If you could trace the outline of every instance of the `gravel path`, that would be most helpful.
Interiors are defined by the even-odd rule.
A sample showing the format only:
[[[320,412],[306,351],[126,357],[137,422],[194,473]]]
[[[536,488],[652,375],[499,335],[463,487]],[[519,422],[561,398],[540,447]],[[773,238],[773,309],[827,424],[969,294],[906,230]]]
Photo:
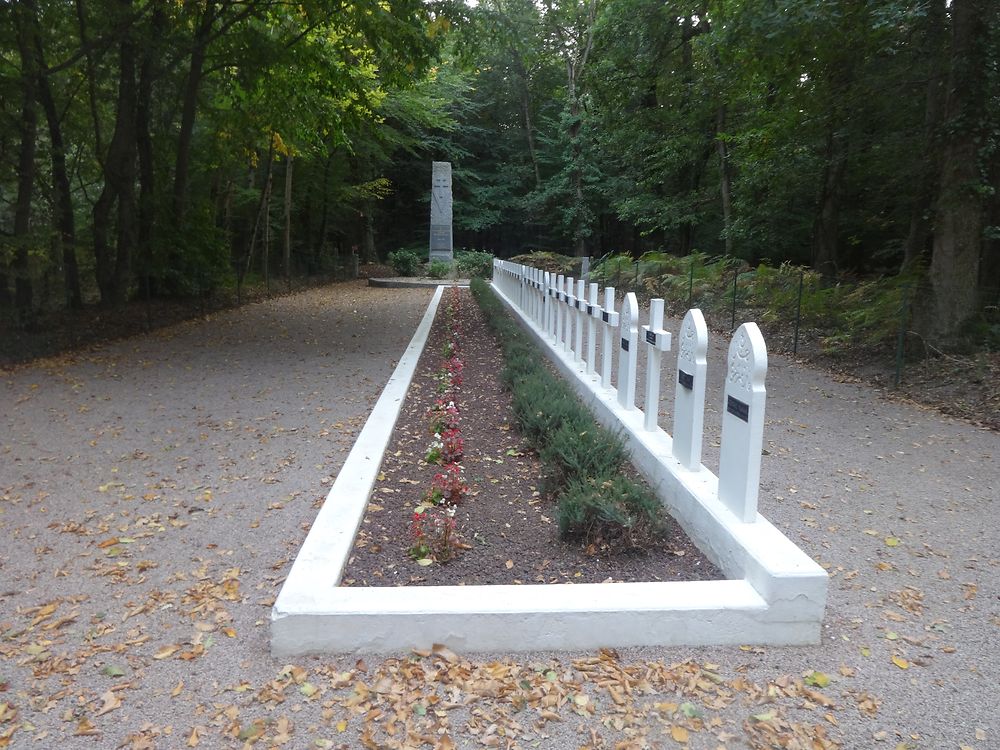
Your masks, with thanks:
[[[427,290],[381,290],[350,282],[266,302],[83,353],[35,363],[0,376],[0,747],[62,748],[287,747],[689,747],[1000,748],[1000,699],[994,685],[1000,659],[1000,552],[996,503],[1000,486],[1000,436],[881,396],[869,389],[772,357],[760,510],[832,573],[823,644],[804,648],[641,649],[612,654],[453,655],[445,649],[420,659],[309,659],[287,666],[268,656],[268,610],[315,511],[431,296]],[[719,404],[723,337],[713,335],[709,404]],[[708,412],[706,464],[716,470],[718,408]]]

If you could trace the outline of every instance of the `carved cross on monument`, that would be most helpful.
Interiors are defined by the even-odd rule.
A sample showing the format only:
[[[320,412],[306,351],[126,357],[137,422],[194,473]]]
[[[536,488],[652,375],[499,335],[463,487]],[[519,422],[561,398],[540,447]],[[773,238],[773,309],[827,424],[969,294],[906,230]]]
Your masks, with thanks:
[[[449,262],[453,262],[453,240],[452,223],[453,217],[452,176],[451,163],[434,161],[432,166],[431,216],[430,225],[430,260],[443,260]]]

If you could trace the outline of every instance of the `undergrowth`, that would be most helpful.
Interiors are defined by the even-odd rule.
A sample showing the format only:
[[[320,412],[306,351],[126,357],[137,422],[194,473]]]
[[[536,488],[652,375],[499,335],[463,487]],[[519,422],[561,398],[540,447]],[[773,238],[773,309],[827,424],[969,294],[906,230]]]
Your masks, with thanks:
[[[501,344],[506,361],[500,378],[511,392],[513,410],[521,432],[543,461],[547,474],[547,490],[557,498],[560,533],[564,539],[575,539],[617,550],[643,548],[663,526],[663,509],[648,489],[621,473],[628,458],[621,438],[597,424],[566,383],[544,368],[539,351],[509,315],[485,281],[474,279],[471,284],[472,292]]]
[[[894,346],[905,313],[920,287],[920,271],[864,280],[846,277],[830,282],[811,269],[787,263],[775,266],[764,263],[754,266],[736,257],[713,257],[698,251],[682,258],[663,252],[647,252],[636,260],[626,253],[615,253],[594,261],[588,280],[604,286],[613,286],[620,292],[635,291],[642,296],[665,298],[668,314],[682,316],[689,307],[698,307],[707,315],[728,320],[732,310],[735,278],[736,307],[738,319],[752,318],[773,329],[794,327],[798,309],[801,328],[811,330],[827,353],[843,352],[857,346],[888,349]],[[572,273],[574,259],[550,253],[534,253],[516,257],[514,261],[558,273]],[[802,287],[801,310],[798,305],[800,282]]]

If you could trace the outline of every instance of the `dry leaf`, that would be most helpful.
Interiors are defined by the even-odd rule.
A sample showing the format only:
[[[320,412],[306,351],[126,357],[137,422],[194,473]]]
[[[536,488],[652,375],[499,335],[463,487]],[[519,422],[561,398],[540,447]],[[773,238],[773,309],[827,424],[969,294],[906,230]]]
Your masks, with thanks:
[[[910,665],[908,661],[896,655],[892,655],[892,661],[895,665],[901,669],[908,669]]]
[[[80,736],[90,736],[99,734],[99,731],[96,727],[87,717],[80,718],[80,720],[73,735]]]
[[[112,691],[108,690],[101,696],[103,703],[100,709],[96,712],[95,716],[101,716],[121,707],[122,703],[121,699]]]
[[[197,746],[200,741],[200,736],[203,729],[201,726],[194,726],[192,729],[186,743],[187,747],[192,748]]]
[[[456,654],[446,646],[442,644],[433,644],[432,649],[432,653],[448,662],[453,664],[459,661],[458,655]]]
[[[153,658],[159,660],[165,659],[170,657],[180,649],[180,646],[176,644],[165,646],[160,649],[154,654]]]
[[[671,725],[671,736],[675,742],[686,743],[689,741],[689,733],[686,728],[678,725]]]

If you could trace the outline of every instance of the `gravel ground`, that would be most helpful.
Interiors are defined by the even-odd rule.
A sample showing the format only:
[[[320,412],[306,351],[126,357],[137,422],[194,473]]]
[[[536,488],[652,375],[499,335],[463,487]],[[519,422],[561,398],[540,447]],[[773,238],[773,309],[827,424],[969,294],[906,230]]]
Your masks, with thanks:
[[[577,747],[1000,748],[1000,699],[993,683],[1000,664],[1000,555],[996,501],[1000,486],[999,435],[901,402],[779,357],[771,357],[760,509],[832,573],[823,644],[798,648],[645,649],[583,654],[434,654],[384,659],[345,657],[278,663],[268,656],[268,609],[321,500],[431,296],[429,291],[369,289],[360,282],[325,287],[0,374],[0,710],[0,747],[113,748],[238,747]],[[724,337],[712,336],[706,463],[715,471]],[[670,389],[665,378],[663,411],[669,415]]]

